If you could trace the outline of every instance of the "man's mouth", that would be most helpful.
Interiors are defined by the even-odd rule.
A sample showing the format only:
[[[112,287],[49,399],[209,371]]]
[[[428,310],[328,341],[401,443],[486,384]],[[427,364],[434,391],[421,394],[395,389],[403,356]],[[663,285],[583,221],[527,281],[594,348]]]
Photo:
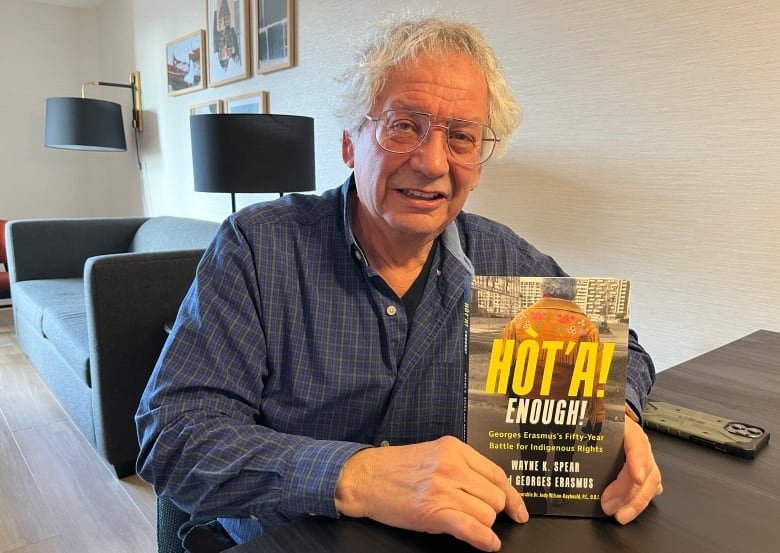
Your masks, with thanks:
[[[443,195],[435,192],[432,193],[409,189],[404,189],[400,191],[405,195],[412,198],[427,200],[432,200],[443,197]]]

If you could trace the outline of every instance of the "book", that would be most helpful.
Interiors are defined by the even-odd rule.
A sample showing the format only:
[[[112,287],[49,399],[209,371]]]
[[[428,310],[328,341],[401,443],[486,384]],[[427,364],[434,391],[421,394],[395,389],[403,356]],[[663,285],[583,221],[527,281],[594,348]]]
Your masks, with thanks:
[[[629,280],[609,278],[561,278],[477,276],[470,280],[465,304],[464,361],[464,434],[467,442],[504,469],[511,483],[521,492],[530,514],[592,517],[605,515],[600,505],[601,492],[614,480],[624,464],[623,436],[625,417],[625,397],[628,349]]]

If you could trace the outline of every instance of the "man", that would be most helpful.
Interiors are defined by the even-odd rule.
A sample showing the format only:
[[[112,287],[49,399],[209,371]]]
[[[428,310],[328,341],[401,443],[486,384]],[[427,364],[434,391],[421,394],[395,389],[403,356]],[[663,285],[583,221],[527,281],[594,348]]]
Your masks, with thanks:
[[[310,515],[369,517],[394,526],[455,536],[485,551],[497,550],[501,543],[490,527],[501,510],[520,523],[529,518],[520,496],[498,467],[459,440],[462,372],[460,344],[465,278],[473,272],[565,276],[560,267],[504,226],[461,211],[468,196],[479,184],[482,165],[518,125],[519,110],[500,72],[496,58],[476,28],[459,23],[428,19],[391,23],[379,29],[342,79],[345,127],[342,140],[343,159],[354,174],[340,187],[318,196],[292,195],[274,202],[252,206],[228,218],[206,252],[143,397],[137,415],[141,451],[138,464],[140,475],[198,520],[216,516],[235,541],[244,542],[274,526]],[[634,518],[660,489],[660,476],[645,435],[635,422],[626,423],[626,467],[603,496],[605,510],[623,524]],[[651,362],[634,338],[631,344],[631,403],[639,413],[654,376]]]

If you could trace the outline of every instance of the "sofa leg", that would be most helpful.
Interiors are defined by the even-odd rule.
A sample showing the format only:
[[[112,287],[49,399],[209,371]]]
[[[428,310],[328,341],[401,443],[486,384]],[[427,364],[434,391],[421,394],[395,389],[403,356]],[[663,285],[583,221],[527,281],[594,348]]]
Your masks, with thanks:
[[[124,478],[132,475],[136,473],[135,468],[135,460],[131,460],[118,463],[112,465],[118,478]]]

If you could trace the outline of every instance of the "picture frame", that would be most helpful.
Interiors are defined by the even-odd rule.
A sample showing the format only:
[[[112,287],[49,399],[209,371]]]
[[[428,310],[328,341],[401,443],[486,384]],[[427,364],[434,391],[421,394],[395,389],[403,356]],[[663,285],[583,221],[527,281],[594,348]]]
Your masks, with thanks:
[[[231,114],[263,114],[268,113],[268,93],[263,90],[259,91],[232,97],[224,100],[224,113]]]
[[[168,95],[175,96],[203,89],[206,85],[206,72],[202,60],[205,42],[205,32],[201,29],[188,34],[166,43],[166,86]]]
[[[254,35],[256,46],[256,74],[268,73],[292,67],[295,63],[295,27],[294,0],[253,0],[255,4],[255,22]]]
[[[251,74],[250,25],[249,0],[206,0],[208,56],[209,87],[217,87],[240,80],[248,78]]]
[[[191,105],[189,109],[189,115],[212,114],[219,114],[224,113],[224,102],[220,99],[213,100],[197,104]]]

